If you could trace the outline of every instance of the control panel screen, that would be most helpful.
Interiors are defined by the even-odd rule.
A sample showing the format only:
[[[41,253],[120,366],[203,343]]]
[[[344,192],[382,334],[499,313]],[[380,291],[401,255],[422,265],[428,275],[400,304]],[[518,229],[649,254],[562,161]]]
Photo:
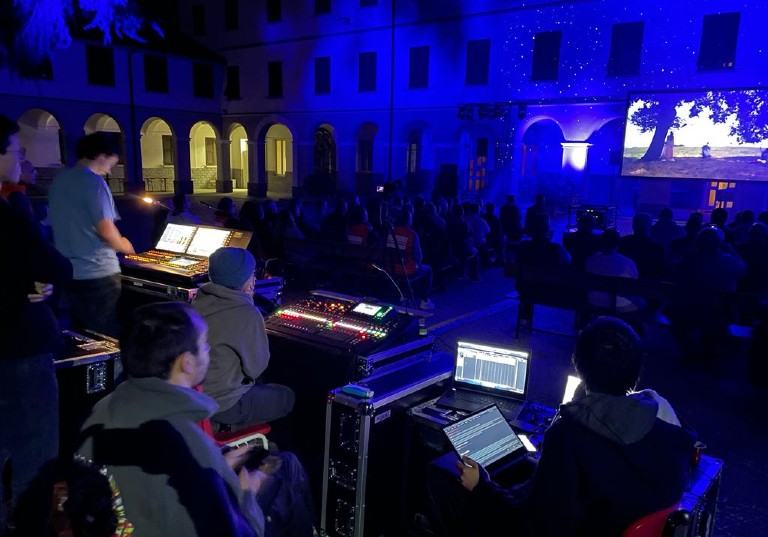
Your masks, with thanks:
[[[194,265],[201,261],[197,259],[183,258],[175,258],[169,261],[171,265],[183,267]]]
[[[156,246],[157,249],[178,253],[184,253],[195,233],[196,226],[190,226],[168,223],[161,237]]]
[[[354,307],[352,311],[358,313],[370,316],[375,316],[384,309],[382,306],[365,303],[361,302]]]
[[[199,227],[190,245],[186,252],[187,254],[208,257],[219,248],[226,245],[230,235],[231,231],[226,229],[216,229]]]

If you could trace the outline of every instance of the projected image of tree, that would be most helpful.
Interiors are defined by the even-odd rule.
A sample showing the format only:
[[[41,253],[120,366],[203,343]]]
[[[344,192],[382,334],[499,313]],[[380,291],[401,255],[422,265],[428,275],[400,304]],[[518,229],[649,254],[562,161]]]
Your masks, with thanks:
[[[634,94],[630,96],[626,119],[622,175],[640,177],[696,178],[738,180],[768,180],[768,150],[768,92],[764,90],[728,90],[703,92]]]

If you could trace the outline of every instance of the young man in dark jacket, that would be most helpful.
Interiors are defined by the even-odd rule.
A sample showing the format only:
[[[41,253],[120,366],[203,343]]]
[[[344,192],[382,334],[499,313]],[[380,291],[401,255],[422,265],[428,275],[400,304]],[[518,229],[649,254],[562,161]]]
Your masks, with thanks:
[[[48,304],[54,286],[61,288],[72,278],[72,266],[42,235],[38,225],[26,215],[13,209],[4,199],[0,199],[0,343],[0,474],[9,476],[10,490],[3,491],[4,478],[0,484],[0,535],[8,524],[3,520],[6,506],[13,507],[43,465],[58,455],[58,391],[52,356],[61,348],[61,337],[57,320]],[[0,182],[16,183],[20,174],[18,124],[0,114]]]
[[[122,495],[127,520],[135,526],[137,535],[162,537],[172,535],[197,536],[262,537],[265,531],[265,519],[256,497],[266,477],[263,473],[242,469],[238,476],[215,443],[203,431],[198,422],[210,417],[216,409],[216,403],[206,395],[195,390],[207,374],[210,347],[207,341],[207,326],[201,316],[187,304],[167,302],[146,305],[134,310],[121,338],[121,356],[127,377],[114,391],[96,404],[82,431],[83,442],[77,453],[97,465],[107,467]]]
[[[452,514],[439,513],[436,535],[460,535],[439,528],[470,528],[463,535],[482,535],[486,525],[501,524],[510,528],[510,519],[516,520],[520,535],[543,537],[581,536],[598,537],[619,536],[634,520],[677,503],[689,483],[694,440],[694,434],[682,426],[670,404],[651,389],[634,393],[641,367],[640,339],[629,325],[615,318],[601,317],[580,331],[573,356],[574,366],[584,382],[585,395],[559,408],[559,415],[545,435],[539,463],[529,486],[512,490],[501,487],[475,462],[465,457],[457,466],[471,520],[456,515],[456,495],[448,499],[433,486],[431,490],[437,505],[453,505]],[[528,497],[521,491],[530,489]]]

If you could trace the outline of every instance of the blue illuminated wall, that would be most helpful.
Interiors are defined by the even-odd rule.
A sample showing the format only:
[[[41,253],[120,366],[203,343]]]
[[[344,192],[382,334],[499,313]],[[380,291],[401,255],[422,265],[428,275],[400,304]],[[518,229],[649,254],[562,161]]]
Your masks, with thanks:
[[[558,194],[564,204],[574,200],[609,202],[623,186],[637,192],[638,184],[619,179],[615,155],[621,151],[624,115],[629,91],[764,87],[768,50],[763,21],[768,20],[768,3],[760,1],[705,0],[694,2],[594,0],[553,2],[424,0],[381,0],[376,5],[361,7],[359,0],[331,0],[329,13],[316,14],[313,0],[282,0],[279,20],[268,21],[266,0],[239,0],[235,27],[225,30],[225,3],[218,0],[179,0],[180,28],[193,35],[193,10],[205,26],[193,37],[223,57],[239,73],[239,99],[226,98],[223,67],[216,69],[216,100],[190,99],[188,65],[170,77],[173,90],[169,100],[141,94],[140,114],[147,117],[171,110],[168,123],[178,136],[178,152],[184,153],[185,137],[197,116],[214,126],[220,138],[223,187],[235,174],[229,170],[231,148],[235,142],[248,150],[237,157],[247,161],[248,191],[253,194],[288,195],[303,188],[317,171],[316,134],[321,127],[335,146],[331,166],[337,191],[367,194],[384,181],[403,180],[415,191],[430,194],[433,188],[453,183],[459,195],[497,200],[511,192],[528,199],[542,190]],[[40,104],[84,117],[98,108],[109,109],[125,118],[125,84],[104,92],[60,78],[51,86],[22,84],[9,79],[8,86],[0,78],[0,92],[14,97],[17,109]],[[734,62],[720,71],[698,69],[704,17],[733,12],[740,14]],[[607,72],[614,24],[643,23],[638,74],[611,76]],[[535,36],[558,31],[560,43],[555,80],[532,81]],[[411,48],[428,46],[427,88],[409,88]],[[375,86],[371,91],[360,91],[360,53],[376,53]],[[330,94],[315,94],[315,59],[330,58]],[[269,63],[281,65],[282,91],[270,97]],[[488,74],[477,83],[477,66],[484,58],[468,57],[468,50],[481,50],[487,46]],[[281,140],[288,140],[284,167],[273,153]],[[248,140],[227,138],[242,125]],[[763,188],[749,197],[763,202]],[[662,186],[655,190],[673,192],[677,186]]]

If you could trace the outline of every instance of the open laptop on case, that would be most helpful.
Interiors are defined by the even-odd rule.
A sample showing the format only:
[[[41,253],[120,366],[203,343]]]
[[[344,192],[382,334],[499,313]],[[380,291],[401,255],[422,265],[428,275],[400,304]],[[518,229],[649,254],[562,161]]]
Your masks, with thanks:
[[[523,442],[506,420],[496,406],[492,406],[444,427],[443,431],[458,457],[467,456],[474,460],[491,472],[502,467],[508,466],[522,459],[528,452]]]
[[[517,419],[518,414],[527,398],[531,350],[460,340],[457,344],[452,383],[452,387],[435,402],[436,406],[472,413],[495,404],[507,420]]]

